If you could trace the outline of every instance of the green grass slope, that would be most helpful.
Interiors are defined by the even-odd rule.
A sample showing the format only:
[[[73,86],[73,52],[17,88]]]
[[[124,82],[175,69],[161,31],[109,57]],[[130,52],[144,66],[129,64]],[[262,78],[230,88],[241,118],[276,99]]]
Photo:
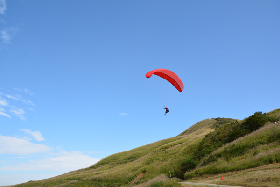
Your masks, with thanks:
[[[217,118],[207,119],[197,123],[176,137],[173,137],[150,144],[139,147],[132,150],[114,154],[103,159],[94,165],[87,168],[68,173],[48,179],[37,181],[31,181],[16,186],[95,186],[99,187],[122,186],[134,186],[146,182],[163,174],[167,176],[171,175],[173,177],[190,179],[191,178],[204,175],[239,170],[275,162],[279,162],[278,154],[280,134],[279,127],[274,122],[280,119],[280,108],[265,114],[258,112],[242,121],[228,118]],[[254,156],[254,162],[248,158]]]
[[[221,128],[207,135],[201,143],[204,141],[211,143],[213,151],[202,159],[196,168],[190,171],[185,174],[185,180],[206,174],[214,174],[238,171],[259,166],[280,162],[280,125],[279,121],[280,117],[280,108],[267,114],[256,113],[239,123],[228,124]],[[236,137],[238,133],[239,137]],[[251,126],[251,131],[249,130]]]

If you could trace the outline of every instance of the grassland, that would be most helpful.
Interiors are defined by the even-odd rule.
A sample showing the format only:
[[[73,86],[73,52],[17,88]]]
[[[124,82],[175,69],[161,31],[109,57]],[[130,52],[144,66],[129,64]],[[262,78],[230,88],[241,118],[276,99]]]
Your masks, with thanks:
[[[139,147],[132,150],[114,154],[103,159],[94,165],[87,168],[71,172],[48,179],[24,183],[16,186],[94,186],[98,187],[145,186],[181,186],[175,180],[169,181],[170,173],[172,178],[176,177],[180,180],[192,180],[199,181],[203,179],[210,179],[222,173],[226,176],[232,173],[246,171],[255,168],[279,163],[280,159],[280,127],[279,123],[274,123],[280,119],[280,109],[276,109],[266,114],[259,112],[243,120],[238,120],[227,118],[217,118],[207,119],[197,123],[177,136]],[[241,180],[236,184],[231,180],[216,181],[216,183],[227,184],[244,185],[249,186],[254,184],[255,178],[249,176]],[[279,181],[278,177],[273,175],[271,184],[277,184],[273,181]]]
[[[221,179],[221,175],[219,174],[211,174],[205,175],[188,180],[188,182],[192,182],[209,184],[230,185],[236,186],[257,187],[275,187],[280,186],[280,164],[278,163],[273,163],[275,164],[264,165],[252,168],[239,171],[230,172],[224,173],[222,173],[223,179],[222,181]],[[190,187],[194,185],[192,185],[181,185],[183,186]]]

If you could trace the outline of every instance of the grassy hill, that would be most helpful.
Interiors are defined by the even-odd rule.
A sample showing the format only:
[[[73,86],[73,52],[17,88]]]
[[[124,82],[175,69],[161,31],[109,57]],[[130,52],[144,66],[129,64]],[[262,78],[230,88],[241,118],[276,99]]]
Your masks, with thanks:
[[[159,182],[159,180],[167,181],[169,176],[185,180],[186,179],[199,179],[222,173],[242,171],[243,170],[280,162],[280,123],[274,123],[280,121],[280,108],[267,113],[257,112],[251,116],[243,120],[239,120],[227,118],[218,118],[206,119],[197,123],[177,136],[139,147],[132,150],[114,154],[103,159],[94,165],[87,168],[75,171],[44,180],[27,182],[16,186],[88,186],[106,187],[113,186],[119,187],[122,186],[143,186],[144,183],[154,179],[154,183],[145,183],[149,186],[159,186],[165,182]],[[180,186],[174,179],[173,182],[169,181],[165,186]],[[229,181],[221,181],[225,184]],[[234,185],[242,185],[241,181],[240,183]],[[274,179],[280,181],[278,177]],[[246,182],[246,186],[249,186]]]

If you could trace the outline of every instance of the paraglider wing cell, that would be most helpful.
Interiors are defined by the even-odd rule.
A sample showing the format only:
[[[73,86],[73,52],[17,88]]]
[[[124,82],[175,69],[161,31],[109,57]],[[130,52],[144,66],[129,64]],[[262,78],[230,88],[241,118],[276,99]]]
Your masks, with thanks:
[[[167,80],[169,82],[180,92],[182,92],[184,88],[184,86],[182,80],[173,72],[167,69],[156,69],[151,71],[150,71],[146,73],[146,78],[150,78],[153,74],[158,76],[162,78]]]

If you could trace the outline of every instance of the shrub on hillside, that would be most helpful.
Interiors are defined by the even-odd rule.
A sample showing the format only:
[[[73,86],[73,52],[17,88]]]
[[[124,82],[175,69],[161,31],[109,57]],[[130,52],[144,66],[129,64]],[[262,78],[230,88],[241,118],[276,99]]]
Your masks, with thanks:
[[[184,173],[185,175],[186,171],[189,171],[193,169],[197,166],[197,164],[194,160],[190,159],[187,159],[183,161],[182,162],[180,165],[180,167],[176,168],[174,172],[175,177],[179,178],[180,179],[184,179]]]
[[[254,115],[250,116],[246,119],[245,120],[242,125],[241,128],[243,130],[247,131],[249,133],[260,128],[261,127],[267,122],[268,122],[269,118],[266,118],[265,114],[262,114],[262,112],[255,112]]]
[[[229,118],[223,118],[217,117],[219,118],[213,118],[211,119],[215,119],[217,122],[210,126],[211,128],[216,129],[217,129],[224,125],[228,123],[236,122],[237,120]]]
[[[189,171],[193,169],[197,166],[197,164],[194,160],[190,159],[188,159],[184,160],[181,164],[181,170],[185,171],[183,172]]]
[[[152,183],[151,186],[152,187],[163,187],[164,186],[164,182],[162,181],[156,181]]]
[[[193,159],[194,159],[199,162],[202,158],[208,155],[215,150],[221,147],[225,144],[229,143],[254,131],[265,125],[265,123],[269,122],[273,122],[278,119],[275,118],[277,117],[269,116],[265,113],[259,112],[255,112],[254,115],[250,116],[243,121],[241,122],[237,122],[237,121],[230,123],[224,125],[219,128],[213,132],[212,132],[205,136],[203,140],[202,140],[197,148],[193,157]],[[209,157],[208,161],[203,163],[202,165],[203,165],[207,164],[213,160],[213,161],[216,159],[210,158]],[[216,120],[220,121],[225,119],[221,118],[216,118]],[[238,154],[244,151],[238,151],[233,153]]]

